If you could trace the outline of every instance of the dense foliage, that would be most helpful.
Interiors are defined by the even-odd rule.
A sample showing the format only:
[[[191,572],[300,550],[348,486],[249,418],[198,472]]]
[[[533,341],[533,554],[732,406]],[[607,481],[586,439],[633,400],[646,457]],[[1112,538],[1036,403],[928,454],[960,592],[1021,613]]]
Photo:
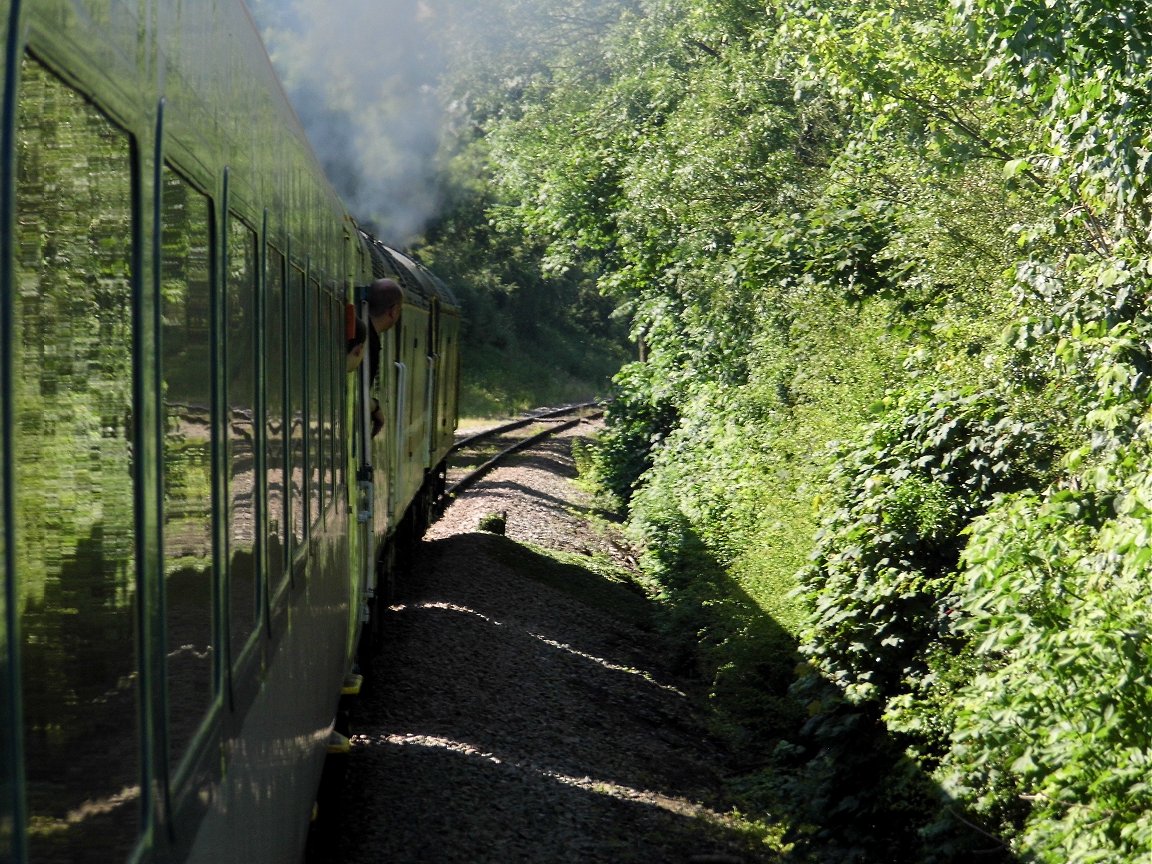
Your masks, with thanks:
[[[463,182],[472,171],[484,171],[472,152],[460,157],[452,170],[457,179],[446,205],[445,213],[421,241],[417,255],[453,288],[464,311],[461,351],[462,369],[461,411],[464,416],[505,416],[542,405],[588,400],[605,394],[613,374],[627,358],[626,324],[613,315],[613,304],[596,291],[594,276],[575,267],[564,273],[546,273],[540,266],[541,245],[514,232],[505,232],[490,224],[484,209],[492,203],[481,184]]]
[[[502,49],[457,78],[480,119],[464,152],[480,158],[491,185],[469,199],[486,213],[479,243],[539,261],[533,278],[580,286],[557,300],[568,305],[595,286],[629,322],[643,359],[620,372],[607,435],[588,457],[589,470],[627,507],[677,631],[695,638],[697,669],[709,679],[720,729],[741,747],[745,800],[782,820],[796,857],[841,861],[1133,861],[1152,850],[1152,721],[1152,473],[1149,458],[1152,126],[1152,23],[1132,0],[609,0],[534,3],[533,34],[553,34],[547,50]],[[512,22],[523,3],[487,0]],[[461,220],[439,240],[444,257],[464,227]],[[513,281],[488,263],[494,287]]]

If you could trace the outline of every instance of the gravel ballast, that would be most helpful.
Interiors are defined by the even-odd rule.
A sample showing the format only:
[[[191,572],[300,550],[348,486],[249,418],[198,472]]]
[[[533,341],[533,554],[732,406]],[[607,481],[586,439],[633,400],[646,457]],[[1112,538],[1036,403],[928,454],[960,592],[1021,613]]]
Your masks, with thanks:
[[[627,544],[604,520],[591,520],[592,503],[575,485],[570,442],[590,433],[588,422],[520,454],[463,493],[428,532],[397,584],[395,604],[387,611],[382,652],[365,670],[365,686],[351,714],[352,752],[333,761],[330,773],[341,781],[326,807],[311,859],[316,864],[359,864],[363,862],[590,864],[597,862],[684,862],[688,864],[723,864],[777,860],[764,846],[754,846],[738,829],[723,796],[724,749],[707,734],[684,684],[670,673],[671,653],[649,624],[648,602],[638,590],[606,572],[635,565]]]

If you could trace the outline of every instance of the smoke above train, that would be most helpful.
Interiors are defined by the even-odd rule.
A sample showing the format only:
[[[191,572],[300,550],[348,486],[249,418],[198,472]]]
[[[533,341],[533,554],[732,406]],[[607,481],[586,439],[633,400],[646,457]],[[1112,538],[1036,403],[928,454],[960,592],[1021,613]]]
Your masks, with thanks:
[[[405,248],[437,213],[443,196],[440,161],[450,153],[455,136],[472,128],[466,102],[484,79],[524,80],[542,67],[538,60],[549,55],[557,44],[591,44],[631,0],[247,0],[278,74],[329,177],[360,222],[385,241]]]
[[[277,71],[330,180],[360,221],[384,239],[402,245],[419,233],[438,208],[439,194],[435,165],[445,117],[438,95],[438,76],[442,63],[435,29],[436,15],[426,3],[405,0],[251,0],[250,7]]]

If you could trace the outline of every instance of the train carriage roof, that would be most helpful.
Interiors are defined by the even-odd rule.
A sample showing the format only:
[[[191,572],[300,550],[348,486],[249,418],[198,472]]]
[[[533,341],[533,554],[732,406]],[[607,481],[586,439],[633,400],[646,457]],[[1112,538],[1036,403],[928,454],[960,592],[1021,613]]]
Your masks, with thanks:
[[[445,283],[437,277],[426,267],[401,252],[386,247],[386,251],[399,266],[409,271],[417,282],[421,285],[428,295],[438,298],[443,305],[456,307],[458,304],[455,297]]]
[[[435,299],[444,307],[458,308],[458,301],[447,285],[423,265],[397,250],[387,246],[373,236],[361,231],[370,251],[374,278],[393,278],[401,284],[409,301],[422,306],[429,306]]]

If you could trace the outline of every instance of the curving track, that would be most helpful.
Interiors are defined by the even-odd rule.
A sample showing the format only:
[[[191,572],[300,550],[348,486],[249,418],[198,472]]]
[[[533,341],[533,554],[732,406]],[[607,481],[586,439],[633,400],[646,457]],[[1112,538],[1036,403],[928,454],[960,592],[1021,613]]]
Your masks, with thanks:
[[[597,418],[603,415],[602,403],[593,401],[552,408],[537,409],[516,420],[476,432],[460,438],[449,451],[447,485],[439,510],[443,509],[457,495],[490,471],[509,455],[574,426],[583,421]]]

